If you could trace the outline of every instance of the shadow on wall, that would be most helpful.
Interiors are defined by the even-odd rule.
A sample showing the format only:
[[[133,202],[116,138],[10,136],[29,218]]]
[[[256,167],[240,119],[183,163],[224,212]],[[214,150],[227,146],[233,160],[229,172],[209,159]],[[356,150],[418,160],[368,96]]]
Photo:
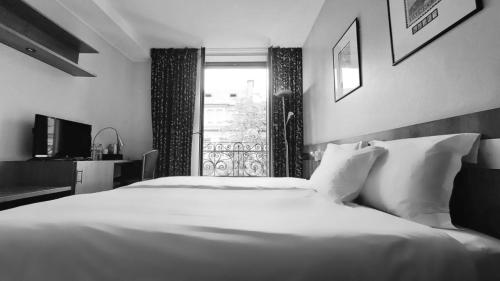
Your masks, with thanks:
[[[305,88],[304,87],[303,96],[303,105],[304,111],[310,112],[314,112],[315,110],[313,101],[314,95],[314,93],[317,93],[318,89],[317,84],[313,82],[312,84],[306,85],[309,87]],[[316,133],[315,130],[315,126],[304,126],[303,131],[304,129],[304,140],[308,139]],[[303,119],[304,119],[304,123],[310,124],[315,121],[315,115],[311,114],[304,114]],[[308,145],[308,142],[303,144]]]
[[[29,119],[24,120],[20,121],[10,117],[0,118],[0,147],[17,147],[18,150],[8,151],[4,155],[0,155],[0,160],[26,160],[31,158],[32,154],[33,138],[32,131],[34,123],[34,114],[33,116],[33,120]],[[21,143],[15,144],[12,143],[18,141]]]

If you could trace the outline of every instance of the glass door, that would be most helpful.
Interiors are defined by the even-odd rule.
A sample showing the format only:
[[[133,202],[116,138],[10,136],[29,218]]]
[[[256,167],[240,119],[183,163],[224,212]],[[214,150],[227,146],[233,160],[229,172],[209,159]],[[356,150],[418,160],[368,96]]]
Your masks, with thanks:
[[[229,66],[205,67],[205,82],[203,110],[203,127],[202,176],[208,176],[242,177],[251,176],[269,176],[268,125],[268,73],[266,65],[259,67]]]

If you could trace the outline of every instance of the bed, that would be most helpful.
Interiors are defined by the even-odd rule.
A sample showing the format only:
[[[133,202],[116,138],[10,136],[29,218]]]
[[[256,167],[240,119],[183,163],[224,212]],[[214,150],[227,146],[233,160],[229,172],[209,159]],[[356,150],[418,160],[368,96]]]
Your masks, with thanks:
[[[469,256],[473,259],[476,269],[478,280],[500,280],[500,270],[498,266],[500,263],[500,240],[485,234],[469,229],[459,229],[455,230],[440,230],[461,243],[467,251]]]
[[[464,228],[450,230],[436,228],[353,202],[337,202],[308,180],[289,178],[238,178],[170,177],[141,182],[110,191],[67,197],[52,201],[24,206],[0,212],[0,281],[19,280],[149,280],[202,281],[219,280],[281,280],[285,281],[358,280],[422,280],[489,281],[500,280],[500,240],[481,232]],[[483,137],[490,133],[484,123],[494,128],[494,122],[470,122],[470,115],[458,119],[473,126],[456,127],[447,120],[445,130],[437,129],[443,120],[432,122],[431,130],[397,129],[390,139],[445,133],[476,131],[484,132]],[[472,209],[463,205],[469,195],[479,193],[475,182],[457,175],[455,192],[461,185],[466,191],[455,194],[450,204],[461,210],[460,219],[467,218]],[[490,208],[490,204],[498,204],[498,200],[483,200],[472,204]],[[479,113],[473,118],[493,120],[490,113]],[[498,217],[494,212],[486,217],[496,226]],[[496,198],[500,193],[496,189],[488,198]],[[373,148],[368,157],[380,151]],[[500,117],[500,109],[492,114]],[[366,140],[366,136],[351,141]]]
[[[474,259],[460,242],[443,232],[362,206],[335,204],[306,185],[308,181],[297,179],[222,179],[187,177],[173,177],[148,181],[111,191],[94,194],[70,197],[9,210],[0,213],[0,280],[281,280],[475,280]]]

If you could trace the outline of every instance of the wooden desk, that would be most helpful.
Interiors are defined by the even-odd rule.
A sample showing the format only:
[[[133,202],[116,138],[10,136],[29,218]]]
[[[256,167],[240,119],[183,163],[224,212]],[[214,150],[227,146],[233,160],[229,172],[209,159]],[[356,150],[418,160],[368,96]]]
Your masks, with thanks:
[[[70,195],[74,193],[75,175],[75,163],[71,161],[8,161],[6,162],[0,162],[0,209],[4,209],[26,204],[57,198]]]
[[[42,189],[38,186],[33,186],[29,187],[17,188],[8,189],[8,188],[0,190],[0,203],[24,199],[41,196],[56,194],[58,193],[71,191],[72,186],[58,187],[45,187]]]
[[[123,173],[141,173],[135,170],[140,168],[141,161],[127,160],[83,161],[44,160],[46,161],[10,161],[0,162],[0,209],[4,209],[31,203],[43,201],[58,198],[75,194],[83,194],[110,190],[118,186],[116,179],[121,177]],[[137,167],[136,169],[121,169],[124,165],[132,167]]]

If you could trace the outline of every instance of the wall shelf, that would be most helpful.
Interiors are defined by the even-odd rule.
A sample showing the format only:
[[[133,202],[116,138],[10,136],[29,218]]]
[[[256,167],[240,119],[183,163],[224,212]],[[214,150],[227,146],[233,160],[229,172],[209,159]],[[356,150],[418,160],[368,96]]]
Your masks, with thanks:
[[[97,76],[77,65],[80,53],[98,53],[95,49],[60,27],[56,24],[23,2],[18,0],[4,0],[0,2],[0,42],[17,50],[74,76],[83,77],[93,77]]]

